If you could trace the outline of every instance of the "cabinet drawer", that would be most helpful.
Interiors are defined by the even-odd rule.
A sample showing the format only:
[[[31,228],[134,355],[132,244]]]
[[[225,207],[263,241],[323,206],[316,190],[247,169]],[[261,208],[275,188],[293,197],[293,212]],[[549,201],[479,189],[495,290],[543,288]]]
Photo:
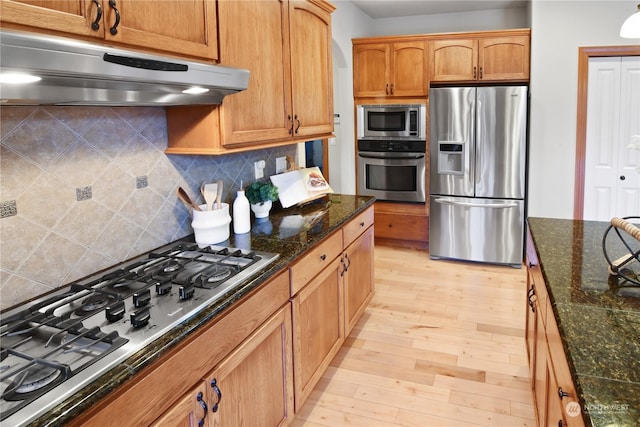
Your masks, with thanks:
[[[345,248],[349,246],[352,242],[374,223],[374,212],[372,206],[365,211],[361,213],[343,227],[343,242]]]
[[[380,213],[376,212],[375,217],[375,237],[381,238],[427,242],[428,240],[428,217],[424,216],[395,214],[396,213]]]
[[[325,269],[335,258],[339,256],[342,251],[343,246],[342,237],[342,232],[338,231],[327,238],[318,245],[312,249],[290,268],[291,276],[291,296],[295,295],[299,291],[314,277],[321,271]]]

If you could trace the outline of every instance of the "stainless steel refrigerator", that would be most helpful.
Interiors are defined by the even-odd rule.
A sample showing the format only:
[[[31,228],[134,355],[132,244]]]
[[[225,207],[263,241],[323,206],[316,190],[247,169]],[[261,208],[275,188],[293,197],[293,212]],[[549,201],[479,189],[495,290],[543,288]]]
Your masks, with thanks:
[[[527,124],[527,86],[501,86],[497,87],[471,87],[431,88],[430,93],[430,162],[429,249],[431,259],[445,258],[521,266],[523,257]]]

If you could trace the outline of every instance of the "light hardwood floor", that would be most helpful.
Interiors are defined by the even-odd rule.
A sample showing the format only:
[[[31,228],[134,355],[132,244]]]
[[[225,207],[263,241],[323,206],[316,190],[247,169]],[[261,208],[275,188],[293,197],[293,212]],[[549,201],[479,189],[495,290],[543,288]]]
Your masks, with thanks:
[[[396,426],[442,427],[449,426],[535,426],[528,374],[524,336],[526,269],[469,263],[430,260],[426,252],[382,246],[375,246],[375,270],[376,294],[363,316],[292,423],[292,427],[347,426],[377,427]]]

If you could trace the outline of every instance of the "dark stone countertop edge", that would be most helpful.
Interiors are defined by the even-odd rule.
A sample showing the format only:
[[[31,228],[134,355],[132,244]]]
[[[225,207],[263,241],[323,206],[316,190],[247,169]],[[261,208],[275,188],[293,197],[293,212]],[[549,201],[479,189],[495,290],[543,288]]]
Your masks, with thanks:
[[[601,427],[612,425],[628,426],[640,425],[640,408],[630,408],[628,404],[625,412],[601,412],[602,407],[609,406],[601,400],[604,395],[613,408],[621,402],[629,402],[640,405],[640,381],[624,382],[597,371],[598,366],[588,367],[594,371],[586,372],[583,360],[578,363],[578,357],[604,350],[606,343],[600,342],[602,348],[595,349],[586,347],[577,337],[593,335],[593,325],[583,318],[580,322],[570,321],[573,316],[584,316],[586,312],[601,314],[627,314],[638,315],[640,311],[627,304],[616,305],[609,298],[596,298],[597,293],[588,293],[577,295],[572,287],[577,277],[586,283],[593,280],[592,271],[587,272],[582,270],[595,268],[604,268],[600,259],[579,265],[572,259],[567,257],[567,252],[579,258],[586,257],[591,261],[591,257],[602,252],[600,245],[603,232],[609,224],[604,222],[543,218],[528,218],[528,222],[548,294],[550,306],[558,327],[562,344],[581,407],[583,420],[586,426]],[[564,233],[574,232],[573,227],[580,231],[579,235],[584,236],[580,242],[569,240]],[[565,248],[557,253],[548,248],[555,245]],[[629,361],[628,369],[633,369],[633,361]]]
[[[28,427],[43,426],[58,426],[70,421],[134,378],[134,376],[152,364],[168,351],[172,349],[192,334],[226,312],[234,303],[266,282],[277,274],[289,267],[295,260],[331,234],[341,228],[354,217],[373,205],[375,201],[374,197],[331,194],[323,205],[317,205],[328,212],[347,199],[353,201],[353,209],[349,208],[349,212],[342,211],[338,220],[322,228],[318,233],[302,242],[285,242],[277,237],[251,236],[251,249],[269,252],[279,252],[281,256],[268,269],[252,279],[243,286],[230,292],[217,301],[177,327],[169,334],[164,335],[104,374],[99,378],[44,415],[27,424]],[[314,209],[306,207],[272,211],[270,216],[276,218],[293,212],[298,213]],[[242,248],[242,244],[235,245],[233,232],[229,242],[229,246]],[[288,248],[284,254],[276,249],[283,244]],[[193,241],[193,236],[187,236],[184,240]]]

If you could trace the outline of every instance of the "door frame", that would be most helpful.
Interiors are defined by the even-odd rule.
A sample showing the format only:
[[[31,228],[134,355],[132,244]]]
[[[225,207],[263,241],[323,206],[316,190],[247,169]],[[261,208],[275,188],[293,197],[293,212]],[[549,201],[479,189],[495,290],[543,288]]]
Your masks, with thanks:
[[[627,46],[612,46],[580,47],[578,54],[578,79],[577,102],[576,158],[575,164],[574,209],[574,219],[583,219],[584,211],[584,191],[587,125],[588,78],[588,73],[589,59],[593,57],[607,57],[640,56],[640,46],[629,45]]]

